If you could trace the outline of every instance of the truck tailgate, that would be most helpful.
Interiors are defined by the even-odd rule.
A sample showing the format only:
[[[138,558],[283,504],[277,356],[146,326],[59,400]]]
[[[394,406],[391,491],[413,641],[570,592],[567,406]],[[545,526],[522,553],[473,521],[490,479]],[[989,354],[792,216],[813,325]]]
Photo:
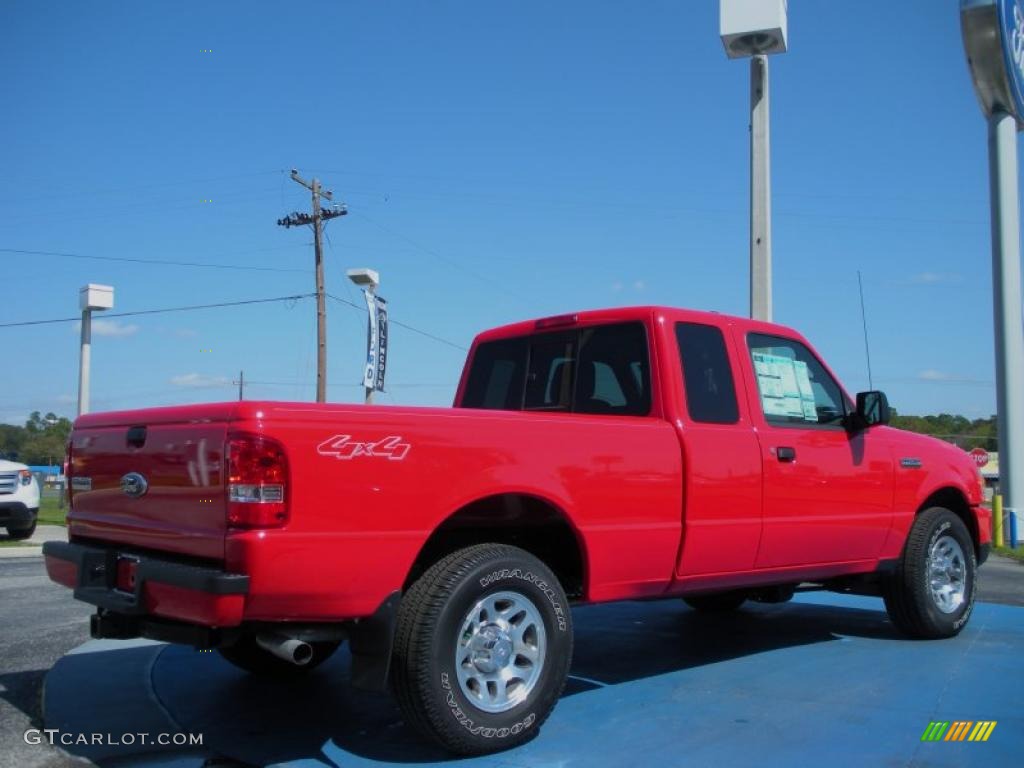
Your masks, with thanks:
[[[73,538],[81,537],[214,560],[223,560],[226,529],[226,502],[224,488],[224,455],[226,434],[233,410],[231,403],[199,406],[155,409],[83,416],[76,422],[71,439],[69,535]]]

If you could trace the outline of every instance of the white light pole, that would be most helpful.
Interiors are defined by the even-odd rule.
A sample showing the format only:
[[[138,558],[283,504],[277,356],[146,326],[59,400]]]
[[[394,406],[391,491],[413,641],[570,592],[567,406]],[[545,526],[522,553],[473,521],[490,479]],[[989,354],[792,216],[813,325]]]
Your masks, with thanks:
[[[750,99],[751,103],[750,140],[750,317],[771,322],[772,309],[770,147],[769,54],[786,52],[787,48],[787,0],[720,0],[720,35],[729,58],[751,57]]]
[[[378,344],[380,329],[378,325],[376,291],[380,284],[380,278],[377,271],[367,268],[348,269],[346,275],[353,283],[362,288],[368,309],[367,361],[364,370],[363,382],[365,390],[365,404],[372,404],[374,391],[376,386],[378,363]]]
[[[1005,512],[1013,516],[1024,512],[1024,320],[1022,314],[1021,263],[1017,149],[1018,133],[1024,125],[1024,4],[1019,0],[961,0],[961,25],[963,40],[977,95],[988,125],[997,410],[1000,475],[999,481]]]
[[[93,310],[105,310],[113,307],[114,297],[114,287],[95,284],[88,284],[80,289],[80,307],[82,311],[78,405],[78,416],[85,414],[89,412],[90,388],[91,340],[91,314]]]

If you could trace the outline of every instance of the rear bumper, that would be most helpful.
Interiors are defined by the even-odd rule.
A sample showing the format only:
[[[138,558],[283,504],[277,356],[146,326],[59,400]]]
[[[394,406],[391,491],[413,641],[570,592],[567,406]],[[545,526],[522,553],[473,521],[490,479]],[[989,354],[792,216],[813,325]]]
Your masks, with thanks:
[[[114,547],[103,547],[61,542],[48,542],[42,547],[47,571],[52,580],[73,589],[75,598],[94,605],[105,611],[127,616],[154,616],[213,627],[237,626],[242,620],[246,596],[249,591],[249,577],[203,566],[188,564],[149,555],[142,555]],[[117,588],[117,562],[124,555],[137,562],[131,591]]]
[[[23,502],[17,501],[0,501],[0,527],[6,527],[8,526],[20,529],[30,527],[37,518],[38,514],[38,507],[32,508],[28,506]]]

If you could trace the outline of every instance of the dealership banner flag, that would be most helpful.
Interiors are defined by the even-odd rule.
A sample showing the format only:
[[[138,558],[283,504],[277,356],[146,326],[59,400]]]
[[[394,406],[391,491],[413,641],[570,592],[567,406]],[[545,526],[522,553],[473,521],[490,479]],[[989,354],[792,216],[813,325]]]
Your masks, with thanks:
[[[387,356],[388,328],[386,300],[367,291],[364,295],[367,303],[368,313],[367,360],[365,367],[363,383],[364,387],[378,391],[384,391],[384,385]]]

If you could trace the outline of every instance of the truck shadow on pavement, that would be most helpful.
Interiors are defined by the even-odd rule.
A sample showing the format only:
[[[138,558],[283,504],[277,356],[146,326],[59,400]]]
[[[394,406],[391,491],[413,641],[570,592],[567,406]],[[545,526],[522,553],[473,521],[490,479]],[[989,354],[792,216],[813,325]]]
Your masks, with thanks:
[[[348,683],[349,656],[344,649],[322,669],[285,684],[249,677],[217,656],[171,646],[162,653],[152,672],[153,689],[163,706],[186,731],[205,734],[205,747],[248,763],[263,764],[317,756],[329,764],[346,762],[345,754],[377,761],[411,763],[452,761],[453,756],[427,743],[404,724],[391,696],[353,690]],[[711,615],[694,612],[675,600],[585,607],[574,610],[576,645],[571,676],[563,698],[598,691],[608,687],[776,650],[832,641],[845,636],[891,640],[898,638],[883,612],[800,603],[751,606],[729,615]]]

